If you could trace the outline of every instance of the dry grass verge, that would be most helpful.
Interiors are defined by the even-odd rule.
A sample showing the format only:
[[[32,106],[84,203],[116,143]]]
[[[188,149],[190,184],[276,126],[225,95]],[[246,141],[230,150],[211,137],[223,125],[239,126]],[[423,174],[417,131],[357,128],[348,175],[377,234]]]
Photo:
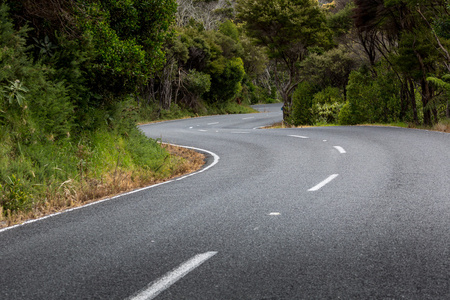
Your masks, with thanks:
[[[446,120],[444,121],[437,123],[439,124],[434,125],[433,130],[449,133],[450,133],[450,120]]]
[[[384,126],[389,127],[389,126],[406,128],[417,129],[429,130],[443,132],[450,133],[450,120],[443,120],[436,124],[431,127],[421,126],[416,125],[412,123],[401,123],[383,124],[379,123],[373,124],[359,124],[353,126]],[[263,129],[269,129],[292,128],[301,128],[316,127],[325,126],[321,125],[309,126],[308,125],[298,126],[288,125],[283,122],[278,122],[271,125],[260,128]],[[325,125],[326,126],[339,126],[341,125],[335,124]]]
[[[151,173],[142,170],[138,172],[122,171],[118,166],[114,173],[104,175],[101,180],[90,178],[78,183],[71,179],[66,181],[61,184],[56,192],[48,192],[47,201],[35,204],[32,210],[27,212],[20,212],[3,216],[1,205],[0,208],[0,228],[22,223],[28,220],[35,219],[71,208],[77,207],[139,188],[163,182],[198,170],[205,164],[205,156],[193,150],[166,144],[161,145],[168,150],[170,154],[170,160],[166,163],[170,165],[171,171],[171,176],[166,178],[157,178]]]
[[[294,128],[308,128],[320,126],[324,126],[322,125],[300,125],[298,126],[286,124],[285,122],[281,121],[282,122],[277,122],[271,125],[265,126],[266,127],[261,127],[261,129],[277,129]]]
[[[301,127],[297,127],[292,125],[289,125],[282,121],[280,122],[274,123],[274,124],[262,127],[260,128],[263,129],[272,129],[289,128],[301,128]],[[301,126],[303,127],[307,127],[305,126]]]

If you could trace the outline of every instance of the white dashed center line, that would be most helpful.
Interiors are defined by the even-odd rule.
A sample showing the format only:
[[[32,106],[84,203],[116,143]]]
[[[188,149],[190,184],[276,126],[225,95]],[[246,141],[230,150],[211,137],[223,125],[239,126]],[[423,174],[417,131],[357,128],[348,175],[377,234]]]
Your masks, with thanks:
[[[254,119],[256,117],[245,117],[247,118],[243,118],[242,120]]]
[[[290,137],[294,137],[303,139],[307,139],[310,137],[295,135],[289,135]]]
[[[323,181],[310,189],[307,191],[317,191],[319,190],[327,184],[337,177],[338,177],[339,174],[333,174]]]
[[[218,253],[211,250],[211,252],[202,253],[195,256],[181,265],[177,268],[168,273],[159,279],[151,283],[144,289],[139,292],[135,295],[127,299],[132,300],[150,300],[155,298],[162,292],[167,289],[179,280],[199,266],[212,257]]]
[[[338,146],[334,146],[334,148],[340,152],[341,154],[345,154],[346,152],[342,147]]]

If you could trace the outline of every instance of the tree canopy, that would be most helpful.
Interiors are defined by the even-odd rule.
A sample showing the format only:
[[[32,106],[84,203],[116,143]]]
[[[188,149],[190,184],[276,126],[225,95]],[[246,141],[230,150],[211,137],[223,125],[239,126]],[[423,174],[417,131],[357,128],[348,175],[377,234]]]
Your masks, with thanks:
[[[332,44],[331,35],[331,31],[326,25],[325,15],[318,2],[311,0],[264,0],[260,1],[244,0],[239,0],[237,5],[238,19],[244,21],[247,32],[261,45],[266,47],[269,58],[275,60],[276,81],[283,98],[286,111],[291,107],[290,96],[293,90],[299,84],[298,71],[298,64],[307,56],[309,48],[314,47],[321,47],[328,49]],[[287,76],[286,79],[282,79],[280,72],[286,72]]]

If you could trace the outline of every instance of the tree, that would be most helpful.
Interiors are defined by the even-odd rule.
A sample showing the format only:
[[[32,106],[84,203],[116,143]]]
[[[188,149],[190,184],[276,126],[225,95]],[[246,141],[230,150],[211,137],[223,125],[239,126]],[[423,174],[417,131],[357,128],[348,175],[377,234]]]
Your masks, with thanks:
[[[148,0],[80,0],[81,4],[75,8],[78,15],[78,25],[87,39],[91,40],[96,52],[95,60],[89,72],[94,79],[94,83],[101,92],[107,94],[111,92],[115,95],[122,95],[135,92],[137,87],[142,84],[157,70],[163,66],[165,57],[162,47],[167,37],[170,33],[169,28],[174,20],[176,8],[176,0],[162,0],[158,1]]]
[[[188,26],[190,22],[195,21],[205,30],[209,30],[216,29],[219,24],[233,17],[234,13],[234,0],[178,0],[177,20],[177,24],[179,27]]]
[[[224,57],[218,59],[213,61],[210,66],[211,80],[211,88],[207,96],[208,100],[212,103],[221,104],[233,99],[240,92],[242,87],[241,84],[245,74],[243,63],[240,57],[226,60]]]
[[[433,85],[442,90],[442,94],[445,100],[446,108],[446,118],[450,118],[450,108],[449,104],[450,94],[450,74],[445,74],[442,78],[442,79],[434,77],[429,77],[428,76],[427,81],[431,82]]]
[[[448,16],[448,1],[440,0],[427,1],[423,0],[355,0],[356,7],[354,16],[356,29],[360,40],[369,58],[373,72],[379,57],[388,62],[391,68],[401,83],[402,115],[404,115],[409,105],[413,109],[416,124],[419,118],[417,113],[415,92],[420,91],[423,109],[423,121],[426,125],[430,125],[438,119],[437,111],[433,99],[436,95],[436,90],[426,79],[429,74],[434,74],[444,67],[448,70],[449,55],[447,50],[448,46],[436,33],[432,25],[431,20],[445,21]]]
[[[277,87],[283,99],[284,105],[284,117],[286,121],[292,104],[291,94],[300,81],[298,69],[298,63],[302,61],[308,54],[308,48],[318,46],[328,48],[332,45],[331,36],[331,31],[326,25],[325,15],[317,1],[311,0],[239,0],[237,3],[238,18],[245,22],[245,27],[249,35],[255,38],[257,43],[266,47],[269,56],[275,63],[275,79]]]
[[[301,69],[301,74],[302,78],[318,85],[323,89],[329,86],[340,88],[344,95],[346,94],[346,87],[348,83],[348,79],[351,72],[356,66],[355,59],[351,57],[349,53],[345,49],[343,45],[328,51],[322,54],[313,53],[308,56],[304,61],[300,63]]]

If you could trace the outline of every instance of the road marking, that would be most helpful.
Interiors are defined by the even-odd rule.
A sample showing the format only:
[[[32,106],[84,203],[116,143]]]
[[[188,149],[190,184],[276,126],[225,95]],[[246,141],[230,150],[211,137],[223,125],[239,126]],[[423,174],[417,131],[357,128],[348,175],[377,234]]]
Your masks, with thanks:
[[[131,300],[150,300],[156,297],[162,292],[167,289],[179,280],[198,267],[206,261],[218,253],[211,250],[211,252],[202,253],[195,256],[181,265],[177,268],[171,271],[159,279],[151,283],[144,289],[139,292],[134,296],[127,299]]]
[[[332,146],[342,154],[345,154],[346,152],[342,147],[338,146]]]
[[[289,135],[287,136],[294,137],[303,139],[307,139],[310,137],[295,135]]]
[[[193,129],[192,125],[190,128],[189,126],[189,129]]]
[[[215,122],[211,123],[206,124],[208,125],[212,125],[219,124],[219,122]]]
[[[138,189],[123,193],[113,197],[107,198],[86,204],[82,206],[72,208],[36,219],[29,220],[22,223],[1,229],[0,228],[0,233],[29,224],[36,222],[59,215],[65,213],[81,209],[115,199],[149,189],[180,180],[195,175],[199,174],[211,168],[219,162],[220,158],[218,155],[210,151],[203,149],[194,147],[171,144],[171,145],[179,147],[195,150],[201,152],[207,153],[213,157],[213,162],[209,165],[203,168],[196,172],[191,173],[177,179],[170,180]]]
[[[200,130],[197,131],[203,132],[207,132],[207,130],[200,129]]]
[[[242,120],[254,119],[256,117],[245,117],[247,118],[243,118]]]
[[[267,215],[272,216],[278,216],[282,214],[278,212],[277,212],[272,212]]]
[[[320,189],[327,184],[337,177],[340,174],[333,174],[323,181],[310,189],[307,191],[316,191]]]
[[[249,132],[230,132],[233,134],[247,134],[251,132]]]

